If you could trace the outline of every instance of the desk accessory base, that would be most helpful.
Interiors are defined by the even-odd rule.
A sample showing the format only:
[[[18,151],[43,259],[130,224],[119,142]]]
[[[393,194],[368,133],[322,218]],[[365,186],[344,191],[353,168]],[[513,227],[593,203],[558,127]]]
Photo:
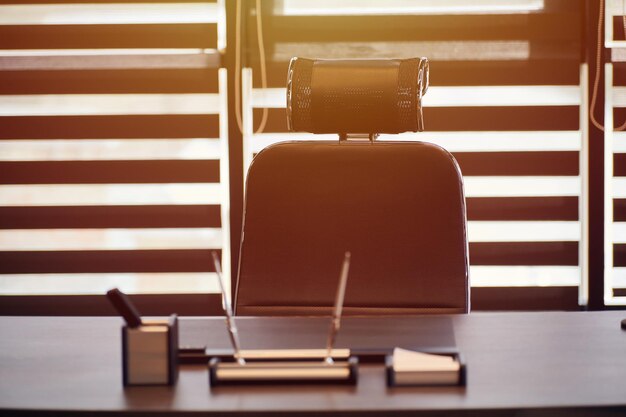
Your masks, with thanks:
[[[211,387],[226,385],[252,385],[295,384],[327,384],[356,385],[358,378],[358,359],[352,356],[344,360],[336,360],[331,363],[321,360],[317,361],[307,360],[295,360],[291,358],[247,361],[244,365],[234,361],[226,362],[214,357],[209,363],[209,382]]]

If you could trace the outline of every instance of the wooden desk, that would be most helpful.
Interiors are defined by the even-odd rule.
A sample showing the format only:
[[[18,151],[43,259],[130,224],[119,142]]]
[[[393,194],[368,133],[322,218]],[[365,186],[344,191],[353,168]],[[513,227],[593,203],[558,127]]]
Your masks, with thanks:
[[[385,388],[382,366],[361,365],[359,384],[355,387],[337,386],[222,387],[210,390],[206,367],[198,365],[181,366],[178,384],[173,387],[135,387],[125,390],[121,383],[120,318],[0,317],[0,414],[10,415],[48,412],[57,413],[72,411],[102,415],[137,412],[180,414],[202,413],[212,416],[274,415],[281,412],[291,415],[357,415],[361,416],[428,415],[538,415],[543,416],[626,415],[626,331],[620,330],[620,320],[626,316],[624,311],[585,313],[486,313],[452,316],[457,345],[465,356],[468,366],[468,384],[466,388]],[[328,321],[319,319],[243,318],[238,320],[243,345],[247,347],[281,345],[298,340],[298,344],[323,344]],[[337,345],[381,342],[381,334],[391,343],[412,338],[411,323],[420,318],[354,318],[345,320]],[[210,347],[228,348],[223,319],[215,318],[200,322],[188,322],[186,331],[200,332],[195,337],[210,335]]]

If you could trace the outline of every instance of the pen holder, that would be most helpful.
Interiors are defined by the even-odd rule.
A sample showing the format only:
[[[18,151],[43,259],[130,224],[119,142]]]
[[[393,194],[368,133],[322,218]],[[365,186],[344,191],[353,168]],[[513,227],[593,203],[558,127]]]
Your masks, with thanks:
[[[358,377],[358,358],[351,356],[347,358],[327,363],[323,359],[313,360],[290,357],[246,361],[246,364],[240,364],[235,361],[224,362],[216,357],[212,358],[209,363],[209,383],[211,387],[223,385],[271,384],[325,384],[356,385]]]
[[[125,325],[122,329],[123,376],[123,386],[138,385],[172,385],[176,382],[177,374],[178,339],[178,322],[177,315],[173,314],[166,320],[144,320],[143,324],[132,329]]]

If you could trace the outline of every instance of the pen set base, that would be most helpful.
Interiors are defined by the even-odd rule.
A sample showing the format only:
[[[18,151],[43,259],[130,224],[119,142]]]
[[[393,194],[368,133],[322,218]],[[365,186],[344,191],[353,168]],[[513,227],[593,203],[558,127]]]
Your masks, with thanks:
[[[323,360],[316,361],[288,358],[277,358],[269,360],[261,360],[249,361],[244,364],[236,362],[224,362],[217,358],[212,358],[209,363],[209,370],[210,386],[261,384],[338,384],[355,385],[358,377],[358,358],[350,356],[346,359],[338,360],[329,363]]]

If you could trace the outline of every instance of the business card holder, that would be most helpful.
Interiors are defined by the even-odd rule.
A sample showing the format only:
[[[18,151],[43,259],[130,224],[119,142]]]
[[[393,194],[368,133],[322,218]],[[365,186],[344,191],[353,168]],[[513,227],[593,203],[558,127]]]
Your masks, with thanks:
[[[387,387],[412,386],[466,386],[467,376],[466,364],[462,356],[458,352],[453,353],[446,352],[438,353],[431,353],[412,351],[400,349],[409,363],[401,367],[395,366],[394,356],[398,355],[398,349],[395,349],[393,354],[387,355],[385,361]],[[415,359],[410,357],[415,355]]]
[[[243,364],[234,360],[226,361],[216,357],[212,358],[209,363],[209,370],[210,386],[263,384],[267,385],[278,384],[330,384],[355,385],[358,378],[358,359],[352,355],[344,359],[336,359],[331,362],[327,362],[322,358],[313,358],[309,356],[298,358],[292,354],[279,357],[267,352],[262,359],[248,359]]]

